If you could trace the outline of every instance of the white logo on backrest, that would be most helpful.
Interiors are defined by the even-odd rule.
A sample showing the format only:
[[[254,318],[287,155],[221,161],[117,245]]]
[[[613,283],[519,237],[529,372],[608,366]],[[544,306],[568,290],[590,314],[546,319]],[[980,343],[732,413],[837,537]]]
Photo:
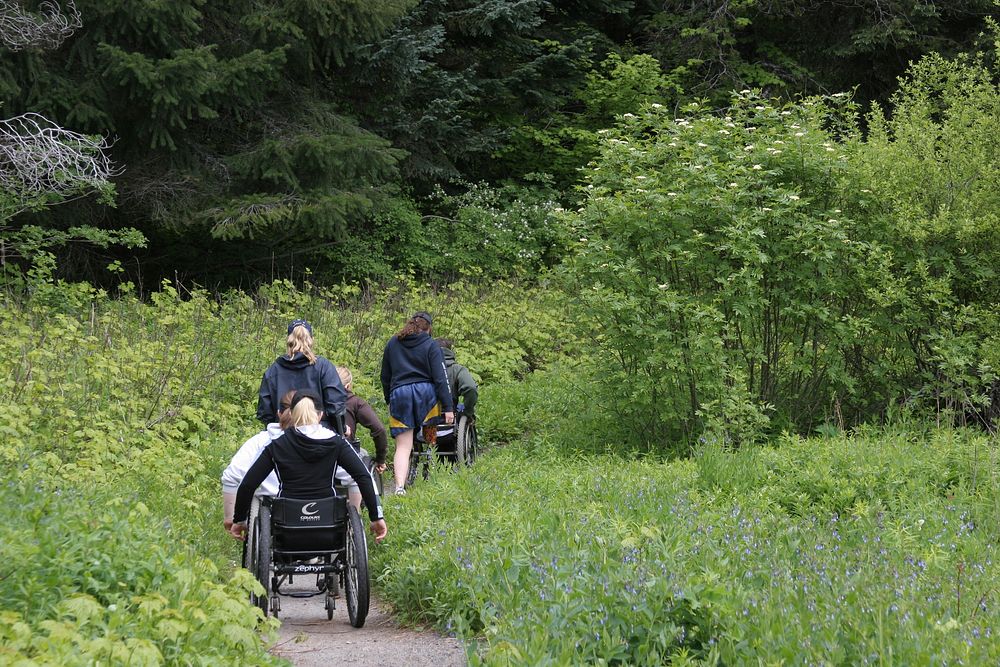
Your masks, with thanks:
[[[301,512],[306,515],[313,515],[319,512],[319,509],[314,509],[317,504],[316,502],[306,504],[302,507]]]

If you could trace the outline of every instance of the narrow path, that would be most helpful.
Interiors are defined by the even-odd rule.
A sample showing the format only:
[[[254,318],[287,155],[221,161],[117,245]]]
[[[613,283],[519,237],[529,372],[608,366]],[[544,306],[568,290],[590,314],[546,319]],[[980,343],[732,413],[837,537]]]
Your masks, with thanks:
[[[337,607],[332,620],[327,620],[322,597],[306,598],[282,597],[279,618],[282,622],[278,641],[270,652],[288,660],[297,667],[326,667],[331,664],[342,665],[440,667],[466,667],[465,649],[458,640],[442,636],[432,631],[419,631],[399,627],[392,616],[379,609],[378,601],[374,599],[364,627],[357,630],[350,625],[343,596],[337,600]],[[289,591],[300,587],[297,582]],[[301,589],[305,590],[309,587],[303,584]]]

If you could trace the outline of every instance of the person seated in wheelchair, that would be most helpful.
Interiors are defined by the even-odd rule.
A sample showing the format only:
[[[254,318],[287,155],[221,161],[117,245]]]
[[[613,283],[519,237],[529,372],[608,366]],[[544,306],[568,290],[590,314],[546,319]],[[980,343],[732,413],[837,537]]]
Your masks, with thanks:
[[[224,520],[224,528],[228,533],[233,523],[233,512],[238,488],[250,467],[257,459],[264,448],[283,434],[285,430],[292,426],[290,404],[296,393],[296,389],[285,393],[280,399],[277,412],[277,422],[268,423],[264,429],[246,441],[234,455],[221,477]],[[276,496],[280,487],[276,474],[272,471],[257,489],[255,496]]]
[[[335,495],[333,484],[335,472],[341,466],[357,483],[366,505],[376,541],[381,542],[388,532],[374,480],[359,455],[344,437],[321,425],[322,411],[316,408],[323,403],[312,391],[298,390],[290,401],[291,425],[283,434],[264,447],[245,475],[237,490],[230,533],[240,539],[245,539],[249,514],[254,493],[272,471],[276,471],[279,484],[277,498],[283,497],[307,500],[319,500]]]
[[[440,337],[435,339],[441,349],[452,395],[456,403],[456,420],[451,424],[441,424],[436,426],[436,446],[439,451],[455,451],[457,435],[456,430],[459,421],[458,416],[463,413],[470,421],[475,422],[475,407],[478,401],[478,385],[468,368],[457,362],[453,348],[453,342],[447,338]]]
[[[229,532],[233,522],[233,513],[237,490],[246,473],[265,447],[282,435],[285,430],[291,427],[290,403],[298,390],[293,389],[285,393],[279,402],[277,415],[278,421],[269,423],[266,428],[245,442],[239,449],[222,475],[222,489],[224,520],[224,529]],[[336,474],[336,486],[344,489],[350,503],[360,510],[362,498],[358,485],[343,467],[338,466]],[[276,473],[272,471],[255,492],[256,497],[273,497],[277,495],[279,485]]]

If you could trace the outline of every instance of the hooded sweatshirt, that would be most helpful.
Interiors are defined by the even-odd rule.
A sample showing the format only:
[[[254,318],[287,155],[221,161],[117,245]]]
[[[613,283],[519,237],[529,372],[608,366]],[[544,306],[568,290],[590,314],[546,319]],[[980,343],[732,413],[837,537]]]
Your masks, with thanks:
[[[273,441],[282,435],[283,431],[278,423],[269,423],[266,428],[245,442],[233,457],[229,465],[222,474],[221,480],[223,493],[230,493],[235,494],[242,480],[263,449]],[[274,496],[278,493],[279,487],[277,476],[272,471],[257,490],[256,495],[269,496]]]
[[[455,354],[453,350],[445,348],[441,349],[451,392],[456,403],[460,397],[463,401],[465,414],[471,419],[475,418],[474,408],[478,401],[478,386],[470,371],[463,365],[456,362]]]
[[[357,482],[373,522],[384,517],[374,481],[361,458],[345,438],[324,428],[308,427],[291,428],[264,448],[243,479],[238,488],[234,512],[234,523],[247,521],[254,491],[272,471],[276,471],[279,482],[278,496],[300,499],[319,499],[334,495],[333,479],[339,463]]]
[[[265,372],[260,386],[257,413],[258,417],[264,424],[277,421],[277,407],[282,396],[292,389],[310,389],[322,398],[323,406],[316,406],[324,412],[324,423],[331,427],[339,427],[339,419],[343,415],[347,398],[345,390],[333,364],[319,355],[313,365],[302,353],[297,353],[290,359],[285,356],[278,357]]]
[[[388,406],[391,391],[400,386],[422,382],[430,383],[434,385],[437,398],[444,412],[453,412],[454,404],[449,385],[440,346],[424,331],[401,338],[394,336],[387,342],[383,354],[381,374],[381,381],[385,401]]]
[[[357,425],[360,424],[370,431],[376,449],[375,463],[380,464],[385,463],[387,448],[387,430],[370,405],[365,400],[348,391],[348,397],[346,406],[345,421],[352,438],[357,439]]]

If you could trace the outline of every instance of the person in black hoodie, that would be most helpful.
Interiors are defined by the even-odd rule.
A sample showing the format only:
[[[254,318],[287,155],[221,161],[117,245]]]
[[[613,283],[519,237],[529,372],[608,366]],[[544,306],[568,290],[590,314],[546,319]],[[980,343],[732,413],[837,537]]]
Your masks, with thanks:
[[[260,385],[257,410],[258,419],[265,424],[277,422],[277,408],[280,398],[293,389],[310,390],[320,397],[318,408],[323,412],[323,424],[340,434],[344,432],[343,421],[347,395],[334,366],[330,361],[313,353],[312,327],[306,320],[298,319],[288,324],[287,353],[274,361],[264,374]]]
[[[343,467],[357,481],[369,512],[372,532],[379,543],[386,537],[387,529],[374,481],[359,455],[342,435],[333,432],[321,425],[322,412],[316,408],[320,399],[310,391],[297,391],[291,402],[291,421],[293,426],[264,448],[249,469],[238,487],[230,533],[240,539],[245,539],[250,508],[255,490],[265,480],[272,470],[276,471],[279,482],[278,497],[289,497],[303,499],[319,499],[334,495],[333,482],[338,465]]]
[[[419,310],[405,324],[402,329],[387,342],[382,357],[381,380],[384,397],[390,413],[390,432],[395,440],[394,466],[395,494],[403,494],[409,466],[409,457],[413,446],[414,430],[444,413],[444,423],[454,423],[454,406],[441,349],[430,335],[432,323],[431,314]]]

